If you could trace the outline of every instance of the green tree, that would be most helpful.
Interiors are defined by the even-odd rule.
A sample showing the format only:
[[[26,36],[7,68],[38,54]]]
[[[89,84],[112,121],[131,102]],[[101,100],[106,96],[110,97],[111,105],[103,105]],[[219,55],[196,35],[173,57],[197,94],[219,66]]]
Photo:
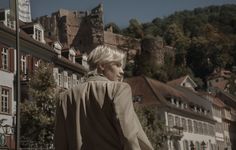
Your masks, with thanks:
[[[129,27],[123,30],[124,35],[136,38],[138,38],[142,39],[144,35],[142,23],[141,25],[140,22],[136,19],[131,19],[129,22]]]
[[[27,100],[21,104],[21,140],[26,142],[27,144],[22,146],[29,146],[27,141],[36,142],[38,146],[45,147],[47,144],[52,147],[53,142],[54,126],[55,122],[54,117],[55,119],[55,89],[56,85],[53,77],[52,66],[51,64],[41,62],[39,66],[35,71],[29,83],[29,96],[32,98],[29,100]]]
[[[155,106],[141,106],[135,105],[135,109],[142,126],[150,141],[155,150],[157,150],[163,147],[166,145],[167,135],[165,128],[165,125],[158,116],[158,108]]]
[[[230,93],[236,96],[236,75],[234,74],[232,74],[230,79],[229,80],[228,84],[229,92]]]

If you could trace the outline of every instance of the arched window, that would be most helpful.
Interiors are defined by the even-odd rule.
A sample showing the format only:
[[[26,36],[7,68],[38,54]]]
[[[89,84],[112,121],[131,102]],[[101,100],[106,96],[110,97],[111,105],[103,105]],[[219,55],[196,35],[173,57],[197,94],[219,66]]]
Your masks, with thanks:
[[[196,145],[196,150],[201,150],[200,143],[198,141],[194,144]]]
[[[184,140],[183,143],[183,149],[185,150],[189,150],[189,145],[187,140]]]

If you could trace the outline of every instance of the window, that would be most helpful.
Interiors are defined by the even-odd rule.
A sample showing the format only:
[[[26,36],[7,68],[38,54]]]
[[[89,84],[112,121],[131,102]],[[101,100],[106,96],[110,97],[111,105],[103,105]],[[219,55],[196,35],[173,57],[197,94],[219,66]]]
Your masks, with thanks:
[[[192,120],[188,119],[188,130],[190,133],[193,132],[192,124]]]
[[[202,134],[203,134],[203,126],[201,122],[198,122],[199,129],[199,133]]]
[[[183,131],[187,131],[187,128],[186,119],[182,118],[182,123]]]
[[[37,41],[41,41],[42,35],[41,36],[42,32],[42,31],[36,28],[35,29],[35,38]]]
[[[12,28],[10,29],[15,29],[15,25],[13,20],[12,22],[10,19],[7,19],[7,27]]]
[[[8,68],[8,49],[4,48],[2,50],[2,55],[1,53],[2,57],[2,69],[7,70]]]
[[[72,77],[70,76],[68,76],[68,88],[72,88],[73,87],[72,82]]]
[[[176,116],[175,119],[175,125],[179,127],[180,127],[180,118]]]
[[[73,62],[75,62],[75,56],[69,53],[69,60]]]
[[[183,146],[184,150],[189,150],[189,148],[188,141],[186,140],[183,141]]]
[[[10,99],[10,90],[6,88],[3,88],[2,86],[1,91],[1,112],[4,113],[10,113],[10,109],[9,111],[10,105],[9,106]]]
[[[194,133],[199,133],[198,129],[198,125],[197,121],[194,121]]]
[[[209,125],[208,129],[209,127],[209,131],[210,135],[213,135],[211,136],[215,135],[215,133],[214,126],[210,125]]]
[[[194,144],[196,145],[196,150],[200,150],[200,143],[198,141]]]
[[[141,102],[143,98],[143,96],[141,95],[136,95],[134,97],[133,95],[133,100],[134,104],[136,102]]]
[[[203,134],[207,135],[208,133],[207,128],[207,124],[205,122],[203,125]]]
[[[168,125],[169,127],[173,127],[174,125],[174,119],[172,115],[168,115]]]
[[[21,57],[21,72],[22,70],[23,74],[27,74],[27,70],[26,72],[27,69],[26,64],[26,57],[27,56],[23,55]]]
[[[63,79],[61,74],[59,72],[58,76],[59,82],[59,86],[62,87],[63,87]]]

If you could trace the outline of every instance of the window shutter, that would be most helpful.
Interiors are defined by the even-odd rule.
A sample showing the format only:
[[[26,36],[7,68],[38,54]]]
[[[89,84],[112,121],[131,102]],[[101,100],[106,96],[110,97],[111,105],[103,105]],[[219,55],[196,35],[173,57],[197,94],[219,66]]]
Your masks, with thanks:
[[[0,44],[0,70],[2,67],[2,48]]]
[[[10,72],[14,72],[14,49],[13,48],[9,48],[8,51],[9,56],[8,54],[9,57],[9,70]]]
[[[28,74],[31,75],[33,71],[33,59],[32,61],[33,58],[30,54],[27,58],[27,66]]]

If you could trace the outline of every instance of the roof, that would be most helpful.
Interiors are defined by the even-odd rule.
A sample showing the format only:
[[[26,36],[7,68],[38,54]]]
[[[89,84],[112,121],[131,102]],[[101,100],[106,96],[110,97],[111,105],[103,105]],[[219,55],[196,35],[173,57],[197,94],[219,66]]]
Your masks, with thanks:
[[[236,96],[233,95],[227,92],[220,90],[222,91],[218,92],[224,95],[230,99],[232,100],[232,102],[236,103]]]
[[[168,85],[177,86],[177,85],[181,85],[182,87],[182,83],[186,81],[187,80],[189,80],[193,86],[193,88],[197,87],[197,84],[191,79],[189,75],[187,75],[182,77],[181,77],[171,81],[167,82]]]
[[[130,84],[132,88],[132,92],[136,95],[143,95],[144,101],[144,103],[148,103],[153,100],[147,99],[151,97],[150,96],[150,94],[154,96],[151,96],[153,98],[155,95],[155,100],[153,101],[159,101],[162,99],[165,101],[163,98],[170,97],[174,97],[181,98],[181,100],[186,102],[195,104],[204,108],[209,108],[211,107],[211,103],[209,101],[202,97],[196,94],[196,93],[189,89],[184,87],[178,86],[171,86],[167,84],[161,82],[154,79],[149,78],[144,76],[138,76],[140,77],[135,77],[126,79],[126,82]],[[148,92],[151,91],[152,91],[152,93]]]
[[[142,101],[139,103],[142,105],[150,105],[155,104],[160,105],[162,100],[163,101],[164,101],[164,97],[162,96],[161,95],[158,90],[156,92],[153,88],[149,83],[147,80],[147,78],[143,76],[137,76],[139,77],[134,77],[125,79],[125,83],[126,81],[131,87],[133,96],[140,96],[142,97]]]
[[[159,91],[157,92],[161,93],[162,96],[166,97],[175,96],[173,97],[178,97],[184,99],[185,99],[185,97],[183,93],[168,85],[159,81],[146,77],[145,77],[150,86],[155,90],[153,91]]]
[[[170,111],[174,113],[178,113],[191,117],[196,117],[199,119],[206,120],[214,122],[214,121],[211,116],[211,110],[208,109],[211,107],[211,103],[205,99],[197,95],[196,94],[196,93],[189,89],[178,86],[179,87],[173,87],[169,85],[150,78],[143,76],[137,76],[139,77],[134,77],[126,79],[125,82],[126,82],[130,85],[132,90],[133,96],[137,96],[139,95],[142,97],[142,101],[138,104],[145,105],[151,105],[155,104],[158,106],[165,107]],[[169,97],[167,96],[172,96],[179,97],[184,101],[187,103],[194,103],[194,104],[202,107],[210,111],[210,114],[208,115],[207,116],[193,111],[189,109],[181,109],[169,103],[165,97]]]
[[[181,77],[177,79],[169,81],[168,83],[167,81],[167,84],[175,86],[173,85],[181,85],[182,82],[186,79],[187,75],[182,77]]]
[[[206,99],[200,96],[195,92],[194,92],[188,88],[183,87],[179,86],[174,86],[174,88],[182,92],[187,99],[189,103],[193,103],[194,104],[202,107],[206,109],[212,108],[211,107],[211,103]]]
[[[231,71],[223,69],[215,69],[213,73],[209,75],[207,79],[210,80],[215,79],[220,77],[229,78],[230,78],[231,74]]]
[[[213,84],[209,87],[214,87],[219,89],[224,90],[228,82],[228,80],[221,80],[223,81],[220,81],[216,82],[210,84]]]
[[[33,55],[35,55],[41,59],[48,60],[50,57],[50,61],[52,61],[53,58],[53,60],[56,65],[60,65],[64,67],[66,67],[77,72],[79,72],[83,74],[85,74],[87,71],[82,65],[73,63],[68,60],[64,58],[58,58],[57,55],[53,49],[48,45],[35,40],[22,30],[20,32],[20,41],[22,45],[21,46],[21,51],[24,52],[29,53]],[[8,28],[1,24],[0,25],[0,40],[3,36],[7,35],[11,36],[15,36],[15,31]],[[4,46],[5,42],[8,42],[8,46],[11,41],[9,40],[5,40],[7,41],[1,41],[1,42]],[[28,45],[30,44],[29,48],[25,46],[29,46]],[[40,51],[38,50],[39,48],[40,50]],[[13,38],[12,41],[14,40]]]
[[[206,92],[200,92],[199,95],[202,96],[200,95],[207,97],[207,98],[211,103],[212,101],[212,104],[217,106],[220,107],[225,107],[225,105],[222,100],[214,95],[211,94]]]
[[[42,43],[33,39],[32,37],[22,30],[20,30],[20,39],[23,39],[38,46],[43,48],[47,51],[53,52],[54,54],[54,51],[49,45],[45,44]],[[4,31],[13,35],[15,35],[15,30],[10,29],[6,27],[2,24],[0,24],[0,29]]]

